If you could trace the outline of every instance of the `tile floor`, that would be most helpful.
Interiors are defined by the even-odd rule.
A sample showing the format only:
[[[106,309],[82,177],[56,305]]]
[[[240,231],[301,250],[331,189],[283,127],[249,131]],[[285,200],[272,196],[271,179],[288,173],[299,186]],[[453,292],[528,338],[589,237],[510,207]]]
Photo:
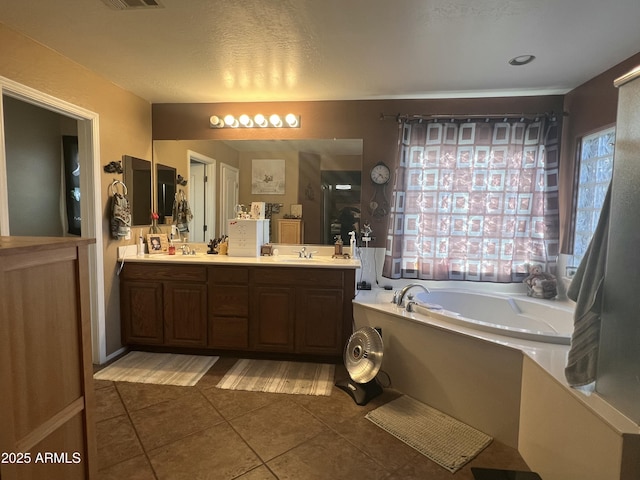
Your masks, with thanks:
[[[397,397],[400,393],[389,389],[364,407],[356,405],[346,393],[334,387],[331,396],[288,395],[222,390],[214,387],[236,360],[231,358],[221,358],[194,387],[166,386],[95,380],[97,404],[97,437],[100,480],[163,480],[236,479],[240,480],[305,479],[333,480],[361,478],[395,480],[430,479],[472,480],[471,466],[506,469],[529,470],[517,451],[494,440],[480,455],[454,475],[447,471],[365,419],[366,412]],[[340,365],[336,370],[336,378],[346,378],[346,371]]]

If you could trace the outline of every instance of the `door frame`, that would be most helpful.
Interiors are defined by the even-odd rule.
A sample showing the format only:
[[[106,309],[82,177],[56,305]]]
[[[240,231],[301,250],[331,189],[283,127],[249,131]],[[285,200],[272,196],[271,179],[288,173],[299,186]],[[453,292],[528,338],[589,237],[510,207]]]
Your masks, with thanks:
[[[93,363],[101,364],[106,361],[106,340],[104,274],[100,170],[99,114],[52,96],[4,77],[0,76],[0,235],[10,235],[8,192],[4,120],[2,96],[6,95],[56,113],[75,119],[78,127],[78,142],[80,163],[81,215],[82,237],[95,238],[95,243],[89,246],[89,268],[91,331]]]
[[[216,223],[216,211],[217,207],[216,198],[216,160],[207,156],[191,150],[187,150],[187,163],[188,167],[187,178],[190,179],[190,166],[192,160],[196,162],[205,164],[205,175],[207,178],[205,193],[205,220],[208,227],[207,234],[211,233],[212,229],[215,229]]]

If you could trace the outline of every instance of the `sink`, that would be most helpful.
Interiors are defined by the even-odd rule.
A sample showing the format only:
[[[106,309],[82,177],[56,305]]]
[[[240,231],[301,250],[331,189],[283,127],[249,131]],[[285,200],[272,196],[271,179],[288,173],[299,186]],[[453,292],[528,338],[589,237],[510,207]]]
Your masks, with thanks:
[[[311,258],[300,258],[296,256],[285,256],[281,255],[272,257],[275,262],[303,264],[329,263],[334,263],[332,257],[328,256],[315,256]]]

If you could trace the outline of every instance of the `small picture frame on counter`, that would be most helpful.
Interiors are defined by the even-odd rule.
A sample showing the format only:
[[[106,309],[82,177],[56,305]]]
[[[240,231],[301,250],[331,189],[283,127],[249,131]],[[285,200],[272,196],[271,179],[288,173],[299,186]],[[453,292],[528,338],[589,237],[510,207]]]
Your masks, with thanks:
[[[290,206],[290,210],[291,218],[302,218],[302,204],[293,204]]]
[[[166,234],[158,233],[148,233],[147,236],[147,245],[148,253],[153,254],[168,253],[169,242]]]

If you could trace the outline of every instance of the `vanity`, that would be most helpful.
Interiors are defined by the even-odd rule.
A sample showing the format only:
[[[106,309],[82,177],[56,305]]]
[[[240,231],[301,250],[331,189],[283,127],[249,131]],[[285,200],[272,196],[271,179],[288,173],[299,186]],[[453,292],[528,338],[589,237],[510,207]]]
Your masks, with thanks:
[[[254,257],[233,257],[200,253],[196,255],[147,255],[127,259],[120,275],[122,339],[124,345],[151,349],[225,352],[255,356],[293,358],[341,358],[353,325],[352,300],[355,294],[355,271],[361,266],[358,259],[333,259],[329,256],[306,259],[290,255]]]

